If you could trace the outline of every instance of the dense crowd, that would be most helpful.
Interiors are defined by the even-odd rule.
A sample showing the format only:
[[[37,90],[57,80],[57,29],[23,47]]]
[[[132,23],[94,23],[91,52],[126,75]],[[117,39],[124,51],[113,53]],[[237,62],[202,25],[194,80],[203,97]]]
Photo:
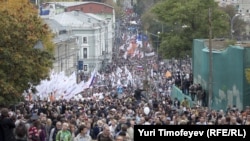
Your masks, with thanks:
[[[90,141],[94,140],[101,141],[133,141],[135,125],[250,125],[250,107],[240,110],[234,106],[229,106],[227,110],[215,110],[207,108],[204,100],[205,94],[199,84],[193,84],[191,65],[188,59],[180,60],[172,60],[165,62],[154,55],[149,57],[142,58],[140,54],[124,56],[129,46],[131,37],[135,36],[130,32],[123,31],[119,37],[123,46],[122,50],[117,47],[119,43],[114,50],[113,62],[106,65],[104,69],[98,73],[101,74],[96,78],[92,87],[86,90],[81,94],[83,98],[67,100],[61,99],[56,101],[38,100],[25,101],[9,107],[0,107],[1,112],[0,123],[0,141]],[[192,104],[186,98],[180,99],[171,97],[171,89],[173,85],[178,87],[187,95],[191,97],[192,101],[197,104]],[[117,68],[122,70],[117,75],[118,79],[112,81],[110,76],[117,72]],[[128,80],[128,76],[126,70],[133,73],[133,80]],[[149,81],[144,85],[145,75]],[[142,48],[138,47],[138,52],[143,52]],[[166,76],[166,72],[171,74]]]
[[[5,108],[1,108],[0,135],[1,141],[12,141],[16,140],[21,141],[74,141],[89,140],[108,141],[118,140],[118,138],[128,141],[133,141],[134,125],[250,125],[250,108],[247,106],[245,110],[241,111],[234,106],[229,108],[225,111],[221,110],[218,111],[209,109],[206,107],[198,106],[190,107],[187,100],[180,101],[177,99],[172,100],[169,96],[164,97],[161,101],[155,99],[147,100],[143,98],[140,102],[132,95],[123,96],[123,99],[112,98],[111,96],[107,96],[102,100],[97,102],[91,99],[81,101],[70,100],[72,101],[63,101],[49,102],[45,101],[23,102],[15,107]]]

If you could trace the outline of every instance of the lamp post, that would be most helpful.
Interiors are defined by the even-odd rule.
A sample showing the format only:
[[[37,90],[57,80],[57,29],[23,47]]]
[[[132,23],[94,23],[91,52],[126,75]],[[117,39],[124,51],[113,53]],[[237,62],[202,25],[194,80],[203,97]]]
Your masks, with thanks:
[[[43,44],[41,40],[38,40],[34,46],[33,48],[36,49],[40,49],[41,51],[44,47]]]
[[[161,32],[159,31],[158,30],[157,35],[149,32],[147,31],[146,30],[146,34],[149,34],[153,36],[157,37],[157,46],[156,47],[157,59],[158,61],[158,52],[159,44],[159,40]]]
[[[230,20],[230,29],[231,39],[235,38],[233,36],[234,31],[234,27],[233,24],[234,26],[234,21],[236,17],[245,15],[243,14],[236,14],[232,17],[228,16]]]
[[[157,38],[158,39],[157,44],[157,53],[156,51],[157,55],[157,62],[159,59],[159,38],[161,33],[158,31],[157,34],[158,35]]]
[[[145,75],[145,77],[143,81],[143,89],[146,90],[146,96],[148,96],[148,77],[147,62],[148,64],[147,59],[145,55],[146,53],[145,54],[146,50],[146,46],[143,44],[145,44],[144,41],[145,43],[144,38],[145,35],[142,33],[141,32],[142,43],[142,47],[144,59],[143,62],[144,60],[143,65],[143,67]]]
[[[76,64],[76,80],[78,84],[80,81],[79,76],[80,78],[80,74],[79,71],[82,71],[83,69],[83,60],[80,60],[79,54],[80,46],[77,42],[76,45],[75,50]]]
[[[41,51],[44,49],[44,46],[41,40],[38,40],[34,46],[33,49]],[[35,99],[37,100],[38,97],[38,100],[41,98],[36,96]],[[33,85],[31,89],[34,89]],[[33,96],[32,95],[32,97],[33,97]]]
[[[208,100],[208,107],[210,107],[211,109],[212,105],[213,91],[213,60],[212,45],[212,12],[210,7],[209,10],[209,20],[208,18],[209,26],[209,77],[208,82],[209,80],[208,85],[209,83],[208,93],[209,91]]]

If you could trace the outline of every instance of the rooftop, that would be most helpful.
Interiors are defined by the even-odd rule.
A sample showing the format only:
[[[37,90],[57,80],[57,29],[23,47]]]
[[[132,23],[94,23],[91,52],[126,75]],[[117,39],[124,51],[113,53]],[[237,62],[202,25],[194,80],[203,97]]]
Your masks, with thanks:
[[[51,3],[60,4],[60,5],[65,7],[76,6],[77,5],[89,3],[90,2],[49,2],[47,3]]]
[[[93,3],[98,4],[105,5],[109,7],[113,7],[109,5],[104,3],[99,2],[89,1],[80,2],[74,1],[76,2],[48,2],[46,3],[56,4],[60,5],[64,7],[69,7],[76,6],[84,4],[89,4]]]

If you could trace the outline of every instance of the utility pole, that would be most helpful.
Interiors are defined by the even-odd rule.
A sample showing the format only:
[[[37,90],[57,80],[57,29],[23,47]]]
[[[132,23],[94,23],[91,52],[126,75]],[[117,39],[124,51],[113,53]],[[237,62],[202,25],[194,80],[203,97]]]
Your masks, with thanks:
[[[147,62],[148,64],[147,59],[145,53],[146,55],[146,48],[148,48],[144,45],[145,43],[145,42],[143,38],[144,38],[143,35],[144,37],[143,33],[141,33],[142,39],[142,44],[143,54],[144,64],[143,68],[144,68],[145,77],[143,81],[143,89],[146,90],[146,95],[148,99],[148,91],[149,93],[148,89],[149,91],[148,79],[148,75]]]
[[[212,16],[211,12],[211,8],[209,8],[209,88],[208,92],[209,90],[208,106],[209,107],[211,108],[212,104],[213,90],[213,62],[212,64],[213,60],[212,47],[212,20],[211,16]]]

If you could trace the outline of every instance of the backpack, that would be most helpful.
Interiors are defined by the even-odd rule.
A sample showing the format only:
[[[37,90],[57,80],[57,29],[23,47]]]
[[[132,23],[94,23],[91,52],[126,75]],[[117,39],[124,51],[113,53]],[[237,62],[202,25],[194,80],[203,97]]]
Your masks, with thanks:
[[[24,136],[27,134],[27,130],[25,124],[26,123],[20,122],[17,126],[15,130],[15,134],[20,138],[26,137]]]
[[[35,127],[30,127],[29,132],[29,137],[31,141],[40,141],[40,136],[36,134],[40,134],[37,128]]]

